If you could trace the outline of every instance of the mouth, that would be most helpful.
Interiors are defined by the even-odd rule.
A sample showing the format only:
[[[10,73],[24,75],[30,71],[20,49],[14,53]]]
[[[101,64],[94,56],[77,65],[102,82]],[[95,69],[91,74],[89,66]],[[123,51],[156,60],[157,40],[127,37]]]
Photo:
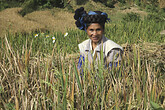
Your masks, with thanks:
[[[93,40],[98,40],[100,38],[96,37],[92,37]]]

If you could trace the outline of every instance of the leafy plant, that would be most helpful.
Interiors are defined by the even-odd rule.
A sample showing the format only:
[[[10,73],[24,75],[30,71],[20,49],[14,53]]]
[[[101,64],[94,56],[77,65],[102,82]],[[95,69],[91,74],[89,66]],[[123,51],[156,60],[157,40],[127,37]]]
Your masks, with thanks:
[[[7,8],[20,7],[24,1],[25,0],[17,0],[19,1],[15,0],[0,0],[0,11],[6,9]]]
[[[158,7],[151,4],[147,4],[145,8],[147,12],[157,13],[159,10],[159,8]]]
[[[164,22],[165,21],[163,16],[159,14],[154,13],[152,14],[148,14],[147,17],[148,20],[152,20],[156,22]]]
[[[96,2],[100,2],[104,4],[106,6],[111,7],[109,8],[114,8],[114,4],[118,1],[112,0],[93,0]]]
[[[20,12],[21,15],[23,16],[27,14],[27,13],[31,13],[32,12],[40,9],[51,8],[56,7],[63,8],[66,1],[64,0],[54,0],[56,1],[52,0],[28,0],[24,2],[23,7],[23,8]]]
[[[164,110],[160,105],[152,101],[150,101],[151,109],[156,110]]]
[[[132,13],[128,13],[123,17],[123,21],[126,22],[131,22],[135,21],[139,22],[141,19],[140,20],[140,15],[136,13],[130,12]]]

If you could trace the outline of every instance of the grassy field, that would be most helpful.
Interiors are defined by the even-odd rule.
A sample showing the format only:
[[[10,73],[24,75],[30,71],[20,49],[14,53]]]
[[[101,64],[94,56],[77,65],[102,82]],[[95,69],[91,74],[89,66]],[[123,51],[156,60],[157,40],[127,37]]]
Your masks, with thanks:
[[[62,110],[69,109],[74,110],[85,109],[94,109],[98,110],[102,109],[109,110],[118,110],[122,109],[127,110],[151,110],[149,109],[158,110],[163,110],[165,107],[165,43],[165,35],[161,35],[160,32],[165,29],[165,24],[162,22],[157,22],[145,19],[141,21],[125,22],[118,20],[111,22],[106,25],[105,36],[123,46],[124,50],[123,59],[120,66],[113,68],[109,71],[103,68],[102,59],[100,62],[98,69],[94,67],[89,71],[86,66],[87,61],[85,61],[84,74],[81,76],[77,69],[77,64],[79,56],[78,44],[88,38],[85,32],[75,29],[68,29],[64,32],[53,32],[45,31],[44,33],[41,31],[32,32],[28,34],[17,33],[13,34],[9,33],[0,38],[0,108],[6,110],[17,110],[21,109],[40,110],[42,109],[47,110]],[[68,32],[68,35],[63,34]]]

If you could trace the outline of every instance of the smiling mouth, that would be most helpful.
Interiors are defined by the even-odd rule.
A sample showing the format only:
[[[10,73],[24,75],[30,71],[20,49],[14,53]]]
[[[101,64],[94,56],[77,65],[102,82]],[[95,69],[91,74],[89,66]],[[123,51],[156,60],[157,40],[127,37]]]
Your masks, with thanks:
[[[95,40],[98,40],[98,37],[94,37],[91,39]]]

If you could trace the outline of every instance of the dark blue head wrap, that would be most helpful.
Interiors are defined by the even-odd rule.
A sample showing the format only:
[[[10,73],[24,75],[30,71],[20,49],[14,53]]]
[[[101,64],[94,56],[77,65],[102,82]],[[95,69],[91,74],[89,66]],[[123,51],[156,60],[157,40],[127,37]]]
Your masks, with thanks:
[[[108,16],[106,13],[99,11],[89,11],[87,14],[83,7],[79,8],[75,11],[74,19],[77,21],[75,23],[77,27],[81,30],[85,30],[86,32],[86,24],[88,24],[84,21],[84,17],[92,15],[102,15],[106,17],[105,21],[104,22],[104,23],[110,21],[110,17],[109,19]]]

